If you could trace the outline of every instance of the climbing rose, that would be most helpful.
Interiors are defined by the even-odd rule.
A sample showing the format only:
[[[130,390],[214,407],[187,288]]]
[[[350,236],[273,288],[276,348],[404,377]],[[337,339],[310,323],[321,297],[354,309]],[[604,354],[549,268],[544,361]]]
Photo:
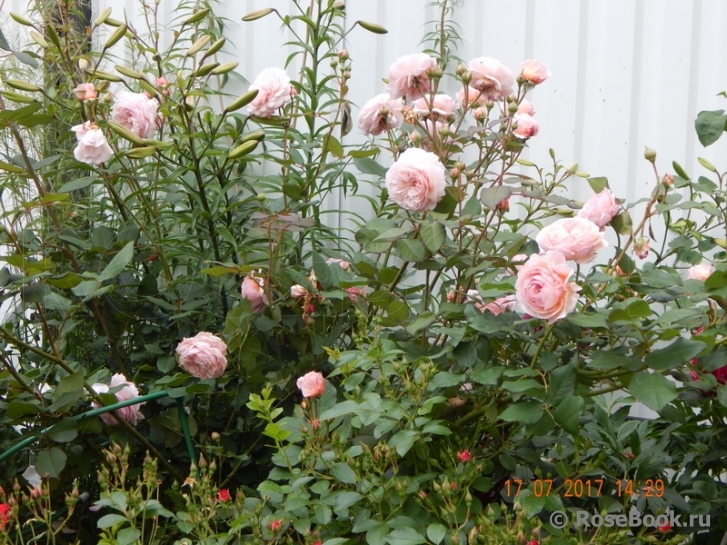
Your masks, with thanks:
[[[266,295],[264,291],[264,279],[258,278],[251,275],[244,279],[241,286],[241,295],[243,299],[247,299],[251,302],[254,313],[261,313],[269,303]]]
[[[226,357],[227,347],[224,341],[209,332],[200,332],[192,338],[185,338],[178,344],[176,351],[179,355],[179,364],[181,368],[196,378],[204,379],[219,378],[224,372],[228,363]]]
[[[436,154],[417,148],[408,148],[390,168],[387,172],[385,182],[391,199],[406,210],[419,212],[434,209],[445,193],[445,180],[446,170]]]
[[[115,154],[109,145],[105,136],[101,130],[94,124],[87,121],[83,124],[74,126],[70,129],[76,133],[78,143],[74,151],[74,157],[80,162],[93,165],[97,165],[106,162]]]
[[[588,263],[594,259],[598,250],[607,247],[607,243],[598,226],[585,218],[577,217],[561,219],[546,227],[535,237],[541,252],[554,251],[560,252],[567,260],[572,260],[580,264]]]
[[[551,74],[543,64],[535,60],[525,60],[520,66],[520,77],[524,80],[535,85],[537,85],[549,78]]]
[[[619,206],[611,190],[606,188],[589,199],[578,213],[578,217],[584,218],[594,223],[600,228],[604,228],[619,212]]]
[[[387,130],[399,127],[403,121],[403,113],[402,115],[403,102],[400,98],[392,99],[388,93],[384,93],[375,96],[367,102],[361,110],[358,117],[358,127],[364,134],[371,135],[378,135]]]

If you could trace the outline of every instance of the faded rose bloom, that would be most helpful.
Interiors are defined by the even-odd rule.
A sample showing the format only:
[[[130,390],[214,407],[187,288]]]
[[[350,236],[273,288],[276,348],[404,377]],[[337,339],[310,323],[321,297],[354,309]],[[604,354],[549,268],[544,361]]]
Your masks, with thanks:
[[[470,61],[468,66],[472,77],[470,84],[471,87],[483,92],[483,95],[492,100],[500,100],[512,94],[515,86],[515,79],[511,71],[502,63],[498,60],[490,57],[480,57]]]
[[[531,115],[524,113],[516,113],[513,118],[513,122],[515,125],[513,132],[518,137],[527,139],[538,134],[539,130],[539,124]]]
[[[712,265],[708,263],[703,263],[696,265],[692,266],[688,271],[688,278],[695,280],[706,281],[711,275],[715,271]]]
[[[546,227],[535,237],[541,252],[556,251],[560,253],[568,260],[572,260],[580,264],[588,263],[594,259],[598,250],[605,248],[608,244],[602,233],[596,224],[584,218],[576,217],[561,219]]]
[[[106,162],[115,154],[109,145],[105,136],[101,130],[94,124],[87,121],[83,124],[74,126],[71,130],[76,133],[78,143],[74,151],[74,157],[80,162],[93,165],[97,165]]]
[[[436,154],[416,148],[408,148],[388,170],[385,182],[391,199],[406,210],[419,212],[434,209],[445,193],[445,180],[446,170]]]
[[[201,379],[219,378],[224,372],[228,363],[226,358],[227,346],[223,340],[208,332],[200,332],[192,338],[184,338],[177,346],[176,351],[179,356],[179,366],[194,377]]]
[[[635,240],[633,250],[635,255],[640,259],[644,259],[649,255],[650,244],[648,238],[639,237]]]
[[[521,114],[526,114],[532,116],[535,114],[534,108],[531,102],[526,99],[523,99],[518,106],[516,113]]]
[[[241,287],[241,295],[243,299],[248,299],[252,304],[253,309],[255,313],[261,313],[269,303],[266,295],[264,291],[264,279],[255,277],[250,275],[243,280]]]
[[[349,298],[351,302],[355,302],[358,295],[359,296],[365,297],[366,293],[366,287],[352,286],[345,290],[348,294]]]
[[[231,500],[231,496],[228,489],[224,488],[219,490],[217,497],[218,501],[223,502],[227,502]]]
[[[127,380],[123,374],[114,374],[111,379],[110,384],[96,383],[92,385],[92,389],[97,393],[107,393],[111,389],[122,386],[114,395],[119,402],[133,399],[139,397],[139,392],[136,386],[133,382]],[[143,402],[112,411],[117,415],[117,416],[135,426],[139,421],[144,419],[144,415],[141,413],[140,408]],[[118,425],[117,421],[111,413],[107,412],[100,415],[101,419],[108,425]],[[101,407],[95,401],[91,404],[96,408]]]
[[[551,74],[543,64],[535,60],[525,60],[520,66],[520,77],[524,80],[535,85],[537,85],[549,78]]]
[[[306,288],[300,285],[296,284],[296,285],[291,286],[290,292],[291,296],[297,298],[304,297],[307,293],[307,292]]]
[[[468,106],[472,107],[475,106],[483,106],[485,103],[487,98],[484,93],[470,86],[462,87],[456,94],[456,99],[463,107]]]
[[[294,90],[290,82],[291,80],[284,70],[276,67],[270,67],[262,71],[250,86],[248,90],[258,90],[258,93],[254,100],[248,105],[247,112],[251,115],[255,115],[259,117],[266,118],[272,117],[277,111],[290,101],[294,94]]]
[[[350,267],[350,263],[344,260],[332,257],[328,259],[327,258],[326,264],[330,265],[334,263],[338,264],[343,270],[348,270]]]
[[[119,92],[114,97],[114,104],[112,110],[112,121],[119,123],[141,138],[150,138],[153,134],[156,128],[157,123],[158,103],[155,99],[150,98],[144,93]]]
[[[98,98],[97,97],[97,93],[93,83],[82,83],[75,87],[72,91],[76,97],[80,100],[84,101]]]
[[[594,223],[600,228],[604,228],[619,212],[619,205],[610,189],[606,188],[593,196],[588,200],[578,213],[578,217],[584,218]]]
[[[446,94],[436,94],[431,101],[429,97],[422,97],[416,100],[413,105],[414,111],[419,115],[426,118],[437,118],[442,117],[446,118],[455,114],[459,107],[456,101]]]
[[[392,99],[388,93],[378,94],[367,102],[361,110],[358,117],[358,127],[364,134],[371,135],[378,135],[387,130],[395,128],[400,126],[404,120],[402,109],[404,105],[401,98]]]
[[[436,60],[430,56],[424,53],[418,53],[404,56],[399,58],[389,69],[388,78],[389,83],[387,89],[392,98],[400,98],[406,96],[407,99],[412,100],[420,97],[431,89],[431,85],[429,79],[428,70],[436,68],[437,64]]]
[[[321,373],[312,371],[297,379],[296,385],[301,391],[304,397],[308,398],[323,395],[325,388],[325,381],[323,376]]]
[[[542,255],[532,255],[526,263],[519,269],[515,286],[517,301],[529,315],[544,319],[552,323],[564,317],[575,309],[580,287],[574,282],[568,282],[574,271],[567,265],[565,257],[560,252],[549,251]]]
[[[468,462],[472,460],[472,456],[469,450],[465,449],[457,453],[457,458],[460,462],[464,463]]]

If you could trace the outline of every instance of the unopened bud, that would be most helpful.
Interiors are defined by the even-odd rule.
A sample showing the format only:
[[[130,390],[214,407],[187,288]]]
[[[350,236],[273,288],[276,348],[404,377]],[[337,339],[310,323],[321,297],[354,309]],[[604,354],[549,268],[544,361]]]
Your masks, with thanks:
[[[341,61],[345,61],[349,59],[349,54],[346,49],[344,49],[338,52],[338,57]]]
[[[88,68],[89,64],[88,60],[84,58],[80,58],[78,61],[79,70],[84,71]]]
[[[508,105],[508,112],[511,114],[515,114],[518,110],[518,106],[516,103],[512,102]]]
[[[266,196],[265,193],[261,192],[259,192],[256,197],[256,198],[259,202],[263,202],[266,200]]]
[[[441,68],[437,66],[427,70],[427,75],[432,79],[439,79],[443,76],[443,72]]]
[[[670,174],[665,174],[662,179],[662,183],[666,186],[668,187],[672,186],[674,182],[674,177]]]
[[[220,434],[217,432],[212,432],[211,436],[210,436],[213,441],[219,441],[220,439]]]
[[[644,153],[644,155],[645,159],[646,159],[652,163],[654,163],[657,155],[656,151],[652,148],[646,147]]]

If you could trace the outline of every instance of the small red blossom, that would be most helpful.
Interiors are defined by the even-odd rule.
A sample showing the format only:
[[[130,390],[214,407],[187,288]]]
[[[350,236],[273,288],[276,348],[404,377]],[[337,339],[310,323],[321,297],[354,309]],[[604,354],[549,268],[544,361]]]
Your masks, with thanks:
[[[690,360],[690,364],[693,365],[697,365],[698,363],[698,362],[697,358],[693,358]]]
[[[460,462],[464,463],[468,462],[472,460],[472,456],[469,450],[465,449],[460,452],[457,453],[457,457]]]
[[[528,542],[527,545],[539,545],[538,541],[536,540],[532,540]]]
[[[671,529],[671,525],[668,521],[666,524],[658,526],[658,530],[664,533],[666,533],[670,531]]]
[[[219,490],[217,497],[219,501],[224,502],[230,501],[231,497],[228,489],[224,488]]]
[[[322,542],[320,540],[318,540],[316,541],[311,545],[322,545]]]
[[[306,314],[311,314],[315,312],[315,306],[312,304],[307,304],[304,309]]]
[[[727,384],[727,366],[724,366],[712,371],[712,373],[720,384]]]
[[[269,527],[273,532],[277,532],[282,527],[283,523],[281,520],[274,520],[270,523]]]
[[[8,503],[2,503],[0,506],[0,529],[4,529],[8,521],[11,508]]]

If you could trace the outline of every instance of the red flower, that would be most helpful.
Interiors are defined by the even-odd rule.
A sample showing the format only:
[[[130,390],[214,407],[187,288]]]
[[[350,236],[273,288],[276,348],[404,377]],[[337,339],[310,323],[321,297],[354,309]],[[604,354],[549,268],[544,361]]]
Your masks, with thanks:
[[[273,532],[277,532],[282,526],[283,522],[280,520],[274,520],[269,524],[270,528]]]
[[[316,541],[311,545],[322,545],[322,542],[320,540],[318,540]]]
[[[0,506],[0,529],[4,529],[7,523],[9,518],[9,514],[11,510],[10,506],[6,503],[2,503]]]
[[[538,541],[536,540],[532,540],[528,542],[527,545],[539,545]]]
[[[227,502],[231,500],[231,496],[228,489],[224,488],[219,490],[217,497],[220,502]]]
[[[460,462],[465,463],[471,461],[472,459],[471,453],[466,449],[458,453],[457,452],[457,457]]]
[[[723,366],[711,372],[715,377],[719,383],[723,384],[727,384],[727,366]]]
[[[666,524],[658,526],[658,530],[664,533],[666,533],[670,531],[671,529],[671,525],[668,521]]]

